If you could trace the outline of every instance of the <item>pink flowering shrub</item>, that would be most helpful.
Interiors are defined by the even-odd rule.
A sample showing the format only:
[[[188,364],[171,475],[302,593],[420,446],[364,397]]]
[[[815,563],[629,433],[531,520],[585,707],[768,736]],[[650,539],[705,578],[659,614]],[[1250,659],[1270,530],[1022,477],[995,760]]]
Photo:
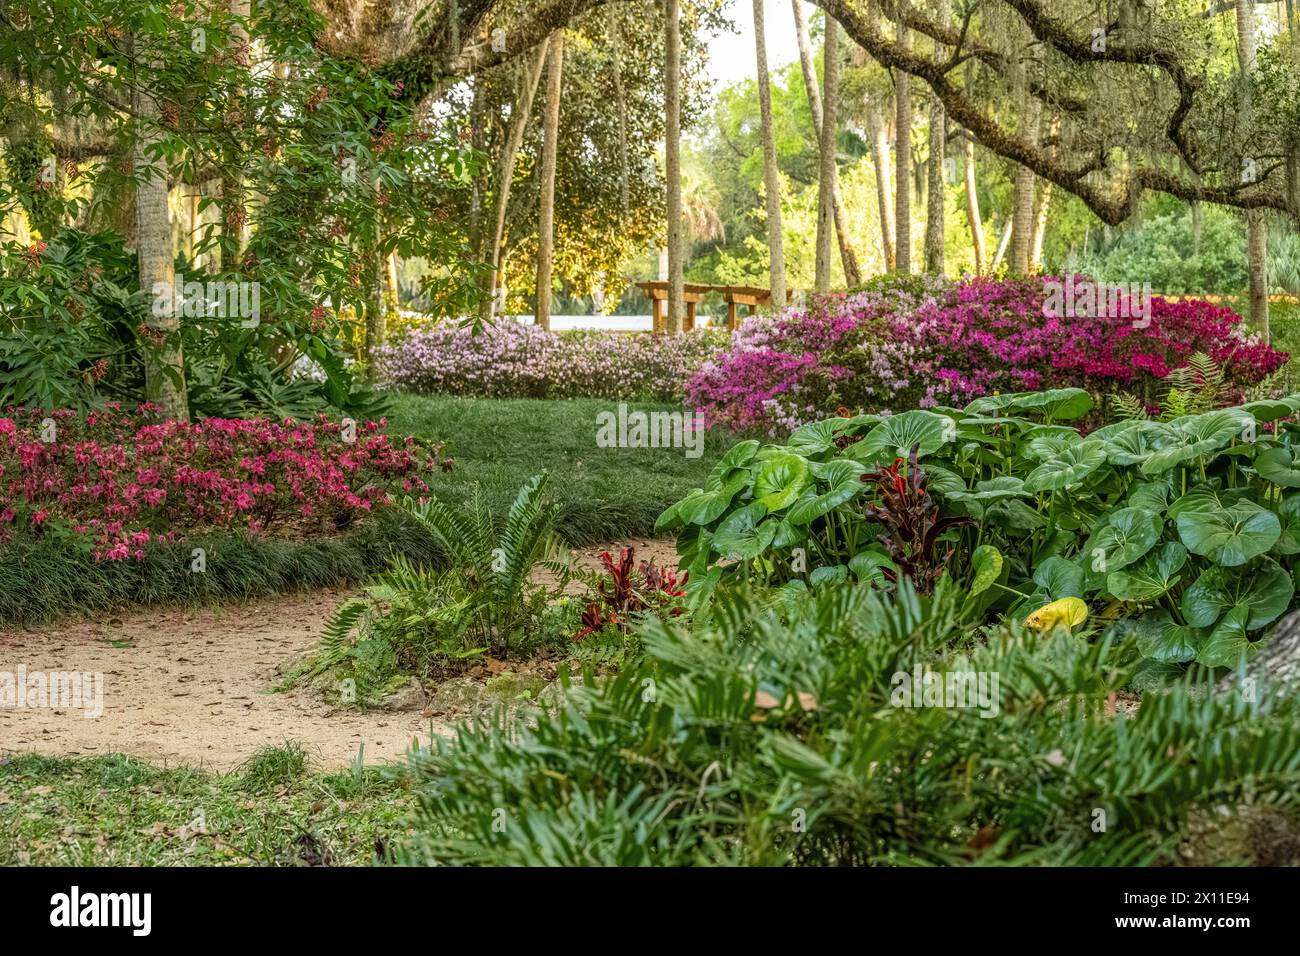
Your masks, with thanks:
[[[449,464],[438,447],[423,448],[410,438],[395,444],[383,431],[385,422],[359,424],[351,442],[340,425],[321,418],[310,422],[221,419],[212,418],[193,424],[164,419],[149,405],[128,413],[115,403],[83,415],[67,410],[52,413],[7,409],[0,419],[0,543],[17,534],[72,534],[86,541],[97,560],[142,559],[149,544],[172,540],[180,533],[238,527],[257,533],[276,531],[296,535],[334,531],[402,493],[423,496],[429,489],[421,474]]]
[[[1153,296],[1148,324],[1123,316],[1051,316],[1045,308],[1044,278],[960,283],[912,278],[879,280],[869,290],[821,297],[806,310],[790,310],[777,319],[751,319],[736,334],[729,349],[704,365],[687,386],[688,404],[737,429],[790,430],[842,407],[889,412],[917,407],[962,406],[984,394],[1076,385],[1102,395],[1122,389],[1152,400],[1158,382],[1201,350],[1223,367],[1228,383],[1240,392],[1278,369],[1289,356],[1262,343],[1232,310],[1200,301],[1172,302]]]
[[[576,398],[643,399],[671,402],[681,401],[690,375],[727,341],[725,332],[706,330],[678,337],[596,331],[552,332],[511,321],[501,321],[475,335],[470,329],[451,322],[413,330],[381,351],[378,363],[382,383],[417,393],[503,398]]]

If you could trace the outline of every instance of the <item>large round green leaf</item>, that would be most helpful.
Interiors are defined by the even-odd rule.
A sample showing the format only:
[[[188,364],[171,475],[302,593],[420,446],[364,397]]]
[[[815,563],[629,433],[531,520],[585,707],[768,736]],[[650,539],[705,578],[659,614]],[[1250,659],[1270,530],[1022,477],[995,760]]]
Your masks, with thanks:
[[[1126,569],[1111,572],[1107,578],[1107,590],[1115,597],[1123,601],[1143,602],[1155,600],[1167,593],[1180,581],[1178,573],[1187,560],[1187,550],[1181,543],[1170,541],[1149,553],[1139,562]]]
[[[1279,506],[1277,512],[1282,525],[1282,533],[1274,547],[1274,553],[1284,556],[1300,554],[1300,493],[1290,493],[1285,496]]]
[[[1112,434],[1104,438],[1108,462],[1113,465],[1126,466],[1143,463],[1157,450],[1156,441],[1162,430],[1156,423],[1139,421],[1134,426]]]
[[[944,497],[954,500],[992,501],[1005,498],[1028,497],[1023,480],[1013,476],[1002,476],[977,483],[975,491],[966,490],[947,492]]]
[[[806,460],[795,454],[779,454],[767,459],[760,468],[754,483],[754,497],[765,506],[768,512],[774,513],[784,509],[798,499],[802,492],[811,485],[813,480]]]
[[[1142,465],[1141,470],[1147,474],[1157,474],[1182,463],[1207,455],[1226,446],[1239,437],[1255,421],[1249,414],[1238,409],[1227,409],[1180,418],[1150,434],[1156,448]]]
[[[1211,667],[1234,667],[1250,656],[1252,646],[1247,636],[1246,622],[1249,614],[1248,609],[1242,606],[1238,606],[1231,609],[1208,636],[1196,657],[1198,663]]]
[[[1034,570],[1032,580],[1042,588],[1051,602],[1067,597],[1084,597],[1084,570],[1075,562],[1069,561],[1058,555],[1053,555],[1040,562]]]
[[[913,447],[919,446],[921,457],[935,453],[956,437],[956,423],[948,417],[924,410],[914,409],[885,419],[873,428],[862,441],[849,446],[844,453],[846,457],[867,461],[877,461],[898,458],[908,458]]]
[[[1025,481],[1025,489],[1031,493],[1056,490],[1080,483],[1106,462],[1105,444],[1095,441],[1084,441],[1075,443],[1065,448],[1056,456],[1045,461],[1032,471]]]
[[[1267,423],[1291,416],[1295,411],[1287,402],[1278,400],[1262,400],[1247,403],[1241,406],[1242,410],[1249,413],[1260,423]]]
[[[1185,663],[1194,660],[1202,639],[1194,628],[1174,622],[1168,611],[1158,610],[1149,612],[1138,620],[1137,642],[1140,653],[1146,658],[1167,663]]]
[[[726,483],[714,490],[706,490],[693,495],[681,502],[678,511],[678,517],[687,524],[707,525],[717,519],[727,510],[738,493],[749,485],[750,479],[748,472],[739,471]]]
[[[1291,575],[1271,559],[1264,557],[1245,568],[1233,569],[1214,567],[1206,569],[1183,595],[1182,606],[1184,617],[1193,626],[1208,627],[1218,620],[1222,614],[1233,607],[1241,606],[1249,609],[1246,630],[1254,630],[1265,626],[1280,617],[1290,605],[1295,589]]]
[[[1283,487],[1295,488],[1300,487],[1300,471],[1297,467],[1291,449],[1286,447],[1276,447],[1263,450],[1254,459],[1254,467],[1262,478]]]
[[[856,554],[849,562],[849,566],[859,581],[864,583],[869,582],[883,587],[890,583],[884,572],[888,570],[897,577],[898,570],[896,564],[887,556],[879,552],[870,550]]]
[[[836,440],[850,428],[848,419],[833,418],[814,422],[803,426],[791,434],[786,446],[789,452],[807,457],[819,456],[834,448]]]
[[[1103,526],[1094,531],[1084,546],[1084,558],[1095,572],[1107,574],[1125,567],[1143,557],[1158,541],[1164,523],[1158,515],[1145,509],[1129,507],[1112,512]]]
[[[1009,408],[1016,411],[1035,412],[1052,421],[1067,421],[1084,417],[1093,407],[1093,399],[1087,391],[1077,388],[1060,388],[1037,392],[1017,393]]]
[[[1180,538],[1191,552],[1208,558],[1217,564],[1231,567],[1241,565],[1269,550],[1278,540],[1281,534],[1281,525],[1277,515],[1247,500],[1241,500],[1220,511],[1214,512],[1185,511],[1177,516],[1176,522]]]
[[[726,452],[710,472],[704,487],[705,491],[716,491],[733,478],[735,470],[748,464],[757,456],[760,442],[753,440],[747,440],[736,444]]]
[[[855,462],[838,459],[821,467],[813,466],[817,477],[829,482],[829,488],[820,494],[804,494],[790,506],[785,518],[793,525],[798,526],[807,525],[853,499],[863,491],[864,486],[861,480],[862,467]]]
[[[725,558],[734,558],[742,560],[751,560],[759,556],[770,547],[779,529],[779,522],[774,520],[762,521],[767,511],[761,503],[754,502],[736,511],[721,523],[713,536],[712,547]]]

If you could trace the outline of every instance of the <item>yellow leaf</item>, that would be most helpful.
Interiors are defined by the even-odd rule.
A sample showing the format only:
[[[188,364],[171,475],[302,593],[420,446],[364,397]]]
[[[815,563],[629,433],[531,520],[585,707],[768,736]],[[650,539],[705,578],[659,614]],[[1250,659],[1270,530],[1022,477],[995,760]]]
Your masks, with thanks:
[[[1061,627],[1068,631],[1083,623],[1088,617],[1087,605],[1080,598],[1068,597],[1050,603],[1031,613],[1024,621],[1025,626],[1037,630],[1048,631]]]

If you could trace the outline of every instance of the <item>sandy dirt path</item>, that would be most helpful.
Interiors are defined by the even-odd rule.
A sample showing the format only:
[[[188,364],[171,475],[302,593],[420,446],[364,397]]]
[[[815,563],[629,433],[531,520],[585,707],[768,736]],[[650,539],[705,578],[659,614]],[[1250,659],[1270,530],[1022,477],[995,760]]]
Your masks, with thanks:
[[[260,747],[296,739],[322,767],[342,767],[351,762],[364,741],[367,763],[401,758],[414,737],[428,741],[431,722],[417,713],[359,712],[334,708],[304,691],[269,693],[283,667],[318,640],[322,622],[347,595],[342,592],[316,592],[212,609],[144,611],[96,621],[75,620],[26,632],[0,634],[0,671],[63,671],[103,673],[103,716],[88,719],[81,711],[0,707],[0,750],[67,755],[126,753],[160,764],[186,763],[225,771],[243,762]],[[451,733],[446,725],[434,723],[432,732]]]
[[[103,674],[103,714],[89,719],[78,710],[0,706],[0,752],[35,752],[54,755],[130,754],[158,764],[186,764],[228,771],[263,746],[299,741],[319,767],[334,768],[350,765],[363,742],[367,764],[401,759],[415,738],[426,744],[432,734],[452,736],[454,723],[415,712],[358,711],[333,707],[304,689],[272,694],[284,669],[318,640],[322,624],[350,592],[326,591],[277,597],[246,604],[200,609],[170,608],[125,612],[95,620],[75,619],[26,631],[0,631],[0,673],[65,671]],[[653,557],[660,564],[676,563],[671,541],[630,541],[606,546],[617,556],[620,546],[635,545],[637,560]],[[602,547],[574,552],[581,565],[597,568]]]

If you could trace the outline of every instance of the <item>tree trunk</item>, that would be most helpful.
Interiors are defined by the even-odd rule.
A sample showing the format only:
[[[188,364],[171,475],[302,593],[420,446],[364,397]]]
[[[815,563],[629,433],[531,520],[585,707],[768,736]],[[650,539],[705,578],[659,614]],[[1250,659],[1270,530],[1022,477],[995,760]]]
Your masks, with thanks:
[[[912,272],[911,253],[911,192],[912,184],[911,139],[912,111],[910,75],[902,70],[895,70],[896,128],[894,185],[895,207],[895,240],[896,272],[907,273]],[[899,22],[896,32],[897,40],[902,49],[911,50],[910,32]],[[906,4],[899,2],[900,11]]]
[[[486,174],[485,170],[475,175],[471,185],[471,194],[467,235],[471,258],[475,261],[482,261],[485,257],[484,249]],[[485,78],[481,73],[472,77],[473,95],[469,117],[472,148],[481,153],[487,150]]]
[[[990,273],[997,273],[1005,257],[1015,230],[1015,224],[1014,217],[1010,217],[1007,221],[1004,232],[997,249],[994,260],[990,268]]]
[[[485,304],[484,314],[488,318],[493,318],[504,305],[504,262],[505,224],[512,187],[515,162],[524,137],[550,44],[540,44],[533,60],[526,64],[520,80],[518,98],[512,111],[510,128],[495,171],[497,186],[494,231],[491,258],[493,288],[491,297]]]
[[[970,135],[963,135],[966,208],[974,255],[975,274],[980,275],[985,273],[987,262],[987,253],[982,220],[978,197],[975,158],[975,141]]]
[[[823,111],[822,94],[817,76],[805,13],[801,0],[792,0],[802,73],[816,137],[820,148],[823,126]],[[832,196],[835,228],[846,285],[853,287],[861,284],[861,268],[851,234],[847,216],[842,199],[837,165],[833,177]]]
[[[1250,317],[1253,326],[1267,342],[1270,337],[1270,321],[1268,296],[1267,225],[1263,210],[1246,210]],[[1253,132],[1252,90],[1256,68],[1256,37],[1253,0],[1236,0],[1236,21],[1241,81],[1240,124],[1245,141],[1249,142]]]
[[[667,245],[669,265],[667,331],[672,336],[682,331],[684,304],[684,273],[682,231],[683,207],[681,173],[681,59],[680,0],[665,0],[666,26],[666,75],[665,88],[666,122]]]
[[[888,131],[878,106],[873,103],[868,106],[868,122],[871,138],[872,158],[875,172],[882,252],[885,271],[892,272],[896,267],[894,219],[890,209],[891,192]]]
[[[558,137],[561,101],[564,46],[564,32],[562,28],[551,34],[542,161],[541,167],[538,252],[536,282],[535,324],[549,331],[554,260],[554,196],[556,172],[558,160]]]
[[[1051,182],[1043,181],[1036,202],[1030,254],[1030,271],[1036,273],[1042,270],[1042,254],[1046,228],[1049,216],[1053,188]]]
[[[378,369],[377,354],[386,341],[388,309],[387,296],[388,257],[377,247],[367,250],[359,250],[357,254],[366,256],[367,264],[362,274],[365,285],[364,309],[365,313],[365,360],[368,381],[374,383]]]
[[[1011,252],[1011,274],[1019,276],[1029,275],[1031,270],[1032,233],[1035,213],[1034,197],[1035,175],[1028,167],[1021,165],[1016,168],[1014,195],[1013,226]],[[1022,100],[1022,116],[1024,120],[1024,138],[1036,143],[1039,117],[1038,101],[1025,93]]]
[[[831,258],[834,221],[834,199],[837,175],[836,156],[838,126],[837,103],[839,92],[839,24],[828,16],[826,20],[826,34],[823,47],[825,88],[823,97],[821,130],[819,139],[820,161],[818,221],[816,247],[815,290],[823,294],[829,292],[831,285],[832,262]]]
[[[134,169],[138,184],[136,191],[136,240],[140,285],[153,300],[145,323],[152,336],[161,340],[158,347],[145,343],[145,387],[147,400],[159,405],[167,418],[188,421],[189,414],[180,329],[180,317],[176,312],[176,282],[168,209],[168,171],[152,168],[148,152],[162,140],[157,125],[161,111],[157,100],[140,85],[134,89],[134,107],[139,127],[134,150]]]
[[[925,270],[933,274],[940,274],[944,272],[945,214],[945,174],[944,169],[946,138],[946,112],[937,97],[932,97],[930,115],[929,150],[930,154],[928,170],[927,217],[925,240]]]
[[[223,272],[237,271],[240,265],[242,253],[249,236],[243,177],[238,164],[238,155],[227,151],[222,168],[221,182],[222,240],[220,248],[220,266]],[[230,46],[232,50],[243,49],[245,57],[252,55],[249,46],[250,38],[245,24],[250,15],[251,0],[230,0],[229,8],[232,16],[236,18],[231,27]],[[228,110],[239,110],[243,99],[241,90],[228,105]]]
[[[933,274],[941,274],[944,270],[945,221],[946,204],[945,187],[945,172],[947,129],[946,109],[938,98],[931,93],[927,206],[927,219],[925,239],[925,270]],[[938,15],[941,23],[946,27],[950,20],[949,0],[941,0],[938,6]]]
[[[753,9],[757,64],[757,75],[763,144],[767,219],[770,265],[770,290],[774,308],[781,309],[787,303],[786,282],[784,260],[779,175],[773,125],[771,94],[766,51],[764,12],[764,0],[753,0]],[[796,9],[800,0],[795,0]]]

